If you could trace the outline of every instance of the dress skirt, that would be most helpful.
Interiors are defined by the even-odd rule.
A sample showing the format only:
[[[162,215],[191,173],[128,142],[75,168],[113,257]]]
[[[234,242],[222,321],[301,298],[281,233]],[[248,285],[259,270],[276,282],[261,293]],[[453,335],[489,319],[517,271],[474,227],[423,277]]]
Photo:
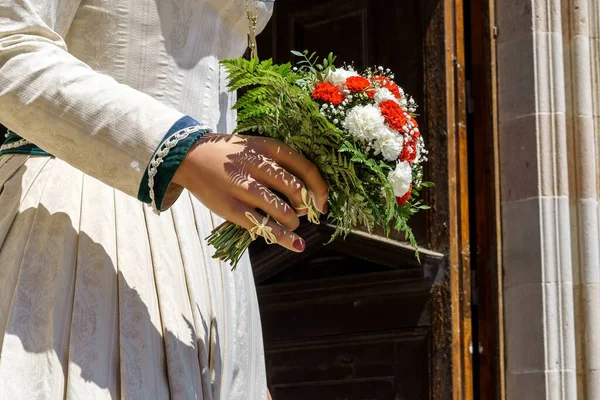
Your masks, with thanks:
[[[266,382],[261,326],[251,266],[246,257],[236,270],[211,258],[211,250],[204,240],[220,221],[186,190],[171,209],[158,215],[136,199],[119,192],[56,158],[16,155],[0,156],[0,399],[140,399],[262,400],[266,398]]]

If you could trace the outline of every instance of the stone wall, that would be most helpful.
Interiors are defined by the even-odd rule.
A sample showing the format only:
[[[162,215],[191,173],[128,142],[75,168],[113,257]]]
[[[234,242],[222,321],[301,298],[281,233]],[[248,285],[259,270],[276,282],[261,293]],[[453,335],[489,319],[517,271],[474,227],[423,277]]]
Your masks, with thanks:
[[[501,191],[502,207],[507,397],[511,399],[600,399],[600,273],[598,196],[600,192],[600,101],[600,3],[596,0],[497,0],[499,121]]]

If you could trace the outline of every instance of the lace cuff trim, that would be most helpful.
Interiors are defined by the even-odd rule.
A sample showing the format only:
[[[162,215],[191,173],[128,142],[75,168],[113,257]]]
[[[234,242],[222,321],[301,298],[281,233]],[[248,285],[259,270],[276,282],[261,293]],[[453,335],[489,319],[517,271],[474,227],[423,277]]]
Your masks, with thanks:
[[[12,143],[5,144],[1,146],[0,147],[0,152],[4,151],[21,147],[32,143],[24,139],[21,139],[17,141]]]
[[[149,196],[151,200],[151,206],[155,213],[159,214],[160,212],[157,207],[156,202],[154,188],[154,178],[158,173],[158,169],[172,149],[177,146],[179,142],[186,139],[191,135],[197,132],[211,130],[207,126],[195,125],[180,130],[172,134],[161,144],[149,163],[147,172],[148,174],[148,182]]]

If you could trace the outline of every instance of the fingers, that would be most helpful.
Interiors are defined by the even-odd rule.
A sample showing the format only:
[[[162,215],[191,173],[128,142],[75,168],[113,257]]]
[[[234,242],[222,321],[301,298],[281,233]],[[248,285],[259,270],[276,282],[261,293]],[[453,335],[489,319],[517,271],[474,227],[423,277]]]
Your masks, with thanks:
[[[253,179],[248,178],[237,187],[236,194],[237,199],[251,207],[262,210],[276,220],[287,229],[294,230],[298,228],[300,222],[296,213],[288,204],[276,195],[265,185]]]
[[[328,186],[321,176],[317,167],[312,163],[293,149],[286,145],[274,140],[266,140],[265,145],[269,155],[275,162],[301,179],[315,198],[315,206],[323,213],[327,213]]]
[[[262,156],[261,161],[252,166],[251,176],[258,181],[284,195],[289,200],[298,216],[302,216],[307,214],[307,210],[302,198],[302,190],[304,187],[304,183],[292,174],[277,164],[272,160]]]
[[[265,221],[265,217],[252,208],[237,200],[232,200],[232,204],[230,208],[230,212],[225,217],[230,221],[250,231],[257,226],[257,222],[262,225]],[[270,232],[274,235],[276,243],[287,249],[297,253],[303,252],[306,246],[305,241],[300,237],[282,226],[272,219],[269,219],[264,226],[270,228]],[[247,217],[245,213],[249,213],[255,218],[252,220]],[[260,235],[264,237],[266,235]]]

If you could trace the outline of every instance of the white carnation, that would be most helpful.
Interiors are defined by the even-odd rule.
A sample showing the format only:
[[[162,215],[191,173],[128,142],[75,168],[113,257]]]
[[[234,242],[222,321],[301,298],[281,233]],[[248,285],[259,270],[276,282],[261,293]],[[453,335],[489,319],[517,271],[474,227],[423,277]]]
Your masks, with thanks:
[[[397,101],[397,100],[394,95],[389,89],[385,88],[381,88],[377,89],[375,94],[374,99],[378,104],[384,101],[390,100]]]
[[[375,155],[381,154],[388,161],[393,161],[397,160],[402,151],[404,142],[403,137],[396,132],[387,127],[386,126],[384,131],[380,132],[380,136],[376,139],[373,146]]]
[[[379,108],[373,105],[365,105],[363,106],[357,106],[348,111],[346,118],[343,122],[343,126],[351,135],[360,140],[365,141],[371,141],[377,139],[382,131],[386,129],[385,120],[380,111]]]
[[[358,76],[357,72],[351,68],[347,69],[337,67],[335,71],[330,71],[327,76],[326,81],[327,81],[337,86],[338,88],[343,89],[345,88],[346,81],[349,77]]]
[[[412,180],[412,171],[410,166],[408,162],[399,162],[396,166],[395,170],[391,171],[388,176],[388,180],[392,186],[396,197],[402,197],[409,191]]]

